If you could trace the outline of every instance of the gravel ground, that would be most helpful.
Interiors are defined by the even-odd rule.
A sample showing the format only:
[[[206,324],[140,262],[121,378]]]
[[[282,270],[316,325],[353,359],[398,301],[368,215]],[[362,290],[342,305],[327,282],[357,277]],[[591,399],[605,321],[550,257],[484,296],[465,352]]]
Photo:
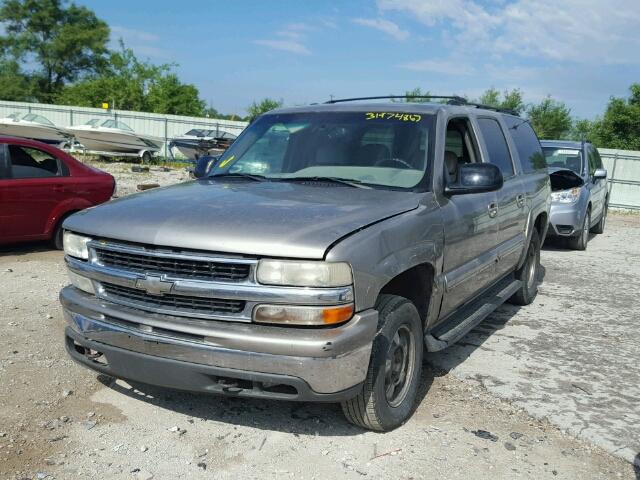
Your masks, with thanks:
[[[545,280],[534,306],[524,308],[502,307],[457,347],[428,359],[425,369],[421,404],[407,425],[387,434],[367,433],[345,422],[338,406],[223,398],[115,382],[79,366],[67,358],[62,343],[63,319],[57,299],[58,290],[67,283],[62,254],[42,244],[0,249],[0,448],[0,479],[109,478],[119,479],[232,478],[479,478],[640,479],[640,467],[631,464],[638,449],[640,364],[633,319],[639,313],[632,297],[637,296],[640,216],[611,216],[606,235],[594,238],[586,254],[549,248],[542,251]],[[120,193],[134,191],[142,174],[130,174],[130,165],[108,164],[105,169],[117,175]],[[163,172],[152,169],[145,181],[163,185],[187,178],[184,171]],[[576,266],[582,272],[596,270],[597,274],[573,275]],[[615,281],[628,285],[621,294]]]

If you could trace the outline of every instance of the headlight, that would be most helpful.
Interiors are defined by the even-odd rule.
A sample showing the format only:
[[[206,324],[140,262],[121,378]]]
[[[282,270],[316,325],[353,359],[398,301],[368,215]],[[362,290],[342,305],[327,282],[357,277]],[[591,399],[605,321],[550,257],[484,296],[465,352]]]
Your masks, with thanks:
[[[311,326],[334,325],[342,323],[350,319],[353,315],[354,309],[353,304],[347,305],[318,307],[297,306],[277,305],[260,305],[255,308],[253,321],[257,323],[263,323],[287,325],[302,325]]]
[[[68,271],[68,275],[72,285],[79,289],[91,294],[95,294],[95,290],[92,281],[88,278],[79,275],[72,271]]]
[[[64,251],[67,255],[78,258],[83,259],[88,259],[88,249],[87,245],[91,238],[84,236],[78,235],[71,232],[65,231],[63,237],[63,241]]]
[[[579,197],[580,193],[580,188],[573,188],[573,189],[554,192],[551,193],[551,198],[552,202],[561,203],[573,203],[577,201]]]
[[[334,287],[351,285],[353,281],[350,264],[342,262],[300,261],[260,260],[257,271],[257,278],[259,283],[270,285],[280,285],[310,287]]]

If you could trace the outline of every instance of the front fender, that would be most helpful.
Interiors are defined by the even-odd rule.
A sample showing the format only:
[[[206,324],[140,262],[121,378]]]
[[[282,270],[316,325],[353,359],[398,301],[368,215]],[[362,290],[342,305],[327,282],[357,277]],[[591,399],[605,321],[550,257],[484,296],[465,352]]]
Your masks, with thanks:
[[[45,231],[47,236],[51,236],[61,219],[62,219],[70,213],[85,209],[94,205],[84,198],[77,197],[67,199],[57,205],[47,220]]]
[[[443,224],[438,205],[433,199],[429,198],[416,209],[388,219],[345,237],[328,251],[324,257],[329,261],[345,261],[350,263],[353,268],[356,310],[360,311],[373,308],[381,290],[390,280],[407,270],[418,265],[427,263],[433,266],[435,272],[442,271],[442,254],[444,238]]]

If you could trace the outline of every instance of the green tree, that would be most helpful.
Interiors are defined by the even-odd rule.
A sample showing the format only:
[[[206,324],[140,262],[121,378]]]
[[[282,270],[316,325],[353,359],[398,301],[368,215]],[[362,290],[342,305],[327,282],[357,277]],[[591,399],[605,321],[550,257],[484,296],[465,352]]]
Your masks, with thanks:
[[[259,102],[254,101],[247,109],[248,115],[248,120],[251,122],[264,113],[274,109],[282,107],[283,103],[283,100],[277,100],[269,98],[265,98]]]
[[[107,66],[100,74],[65,87],[56,98],[57,103],[69,105],[97,107],[103,102],[113,103],[117,109],[144,111],[169,114],[199,116],[203,115],[205,103],[199,98],[199,92],[195,86],[181,83],[177,75],[170,72],[172,65],[167,64],[155,65],[138,59],[130,48],[126,48],[121,41],[120,50],[111,52]]]
[[[527,114],[531,124],[540,139],[563,139],[570,133],[572,126],[572,120],[570,114],[570,109],[563,103],[555,100],[548,96],[539,103],[530,105],[527,110]]]
[[[411,97],[428,97],[430,94],[430,92],[426,90],[423,92],[420,86],[413,89],[406,91],[404,95],[408,98],[398,99],[392,99],[393,102],[397,102],[404,103],[402,102],[411,103],[426,103],[430,102],[430,98],[410,98]]]
[[[627,99],[614,97],[610,99],[604,114],[601,120],[595,124],[592,130],[592,140],[598,147],[632,150],[640,150],[640,83],[635,83],[630,86],[630,95]]]
[[[579,119],[574,122],[569,136],[571,140],[579,141],[584,140],[589,140],[595,143],[594,135],[599,126],[600,121],[597,119],[592,121],[587,119]]]
[[[50,102],[55,95],[60,92],[66,82],[70,82],[99,70],[104,64],[110,32],[108,25],[87,8],[59,0],[4,0],[0,7],[0,22],[4,25],[6,34],[0,37],[0,51],[5,51],[15,60],[34,64],[33,79],[37,84],[35,94],[40,101]]]
[[[32,90],[32,85],[29,78],[22,72],[17,61],[0,58],[0,99],[12,101],[26,101],[31,100],[33,96]]]
[[[497,108],[511,110],[520,115],[526,108],[523,98],[523,94],[521,90],[516,88],[509,90],[504,90],[502,93],[498,90],[492,87],[484,92],[476,102],[481,104]]]
[[[125,47],[121,40],[119,51],[112,51],[106,65],[102,70],[100,74],[68,86],[56,97],[56,102],[69,105],[97,107],[103,102],[113,103],[117,109],[147,111],[146,94],[151,84],[164,74],[168,73],[171,67],[170,65],[153,65],[147,62],[139,60],[131,49]]]
[[[149,87],[146,102],[149,111],[157,113],[162,113],[179,115],[200,116],[204,113],[205,102],[200,99],[198,90],[193,84],[182,84],[176,74],[171,73],[159,77],[152,81]]]

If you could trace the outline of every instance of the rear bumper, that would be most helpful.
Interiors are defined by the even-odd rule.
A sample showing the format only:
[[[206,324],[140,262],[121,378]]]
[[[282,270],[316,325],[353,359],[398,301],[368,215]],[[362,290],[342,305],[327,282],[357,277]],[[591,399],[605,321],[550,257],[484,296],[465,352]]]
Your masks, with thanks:
[[[550,209],[549,218],[549,225],[548,236],[561,237],[569,237],[578,235],[581,231],[584,218],[584,214],[581,202],[573,204],[552,204]]]
[[[310,401],[339,401],[354,396],[365,379],[373,340],[377,326],[377,311],[371,310],[358,314],[344,326],[328,329],[305,329],[273,327],[217,321],[197,321],[199,335],[186,335],[166,328],[172,318],[116,305],[86,294],[72,287],[65,287],[59,296],[69,325],[65,332],[67,349],[72,358],[88,367],[114,377],[177,389],[244,396]],[[102,353],[99,361],[88,353]],[[174,320],[185,322],[184,318]]]

